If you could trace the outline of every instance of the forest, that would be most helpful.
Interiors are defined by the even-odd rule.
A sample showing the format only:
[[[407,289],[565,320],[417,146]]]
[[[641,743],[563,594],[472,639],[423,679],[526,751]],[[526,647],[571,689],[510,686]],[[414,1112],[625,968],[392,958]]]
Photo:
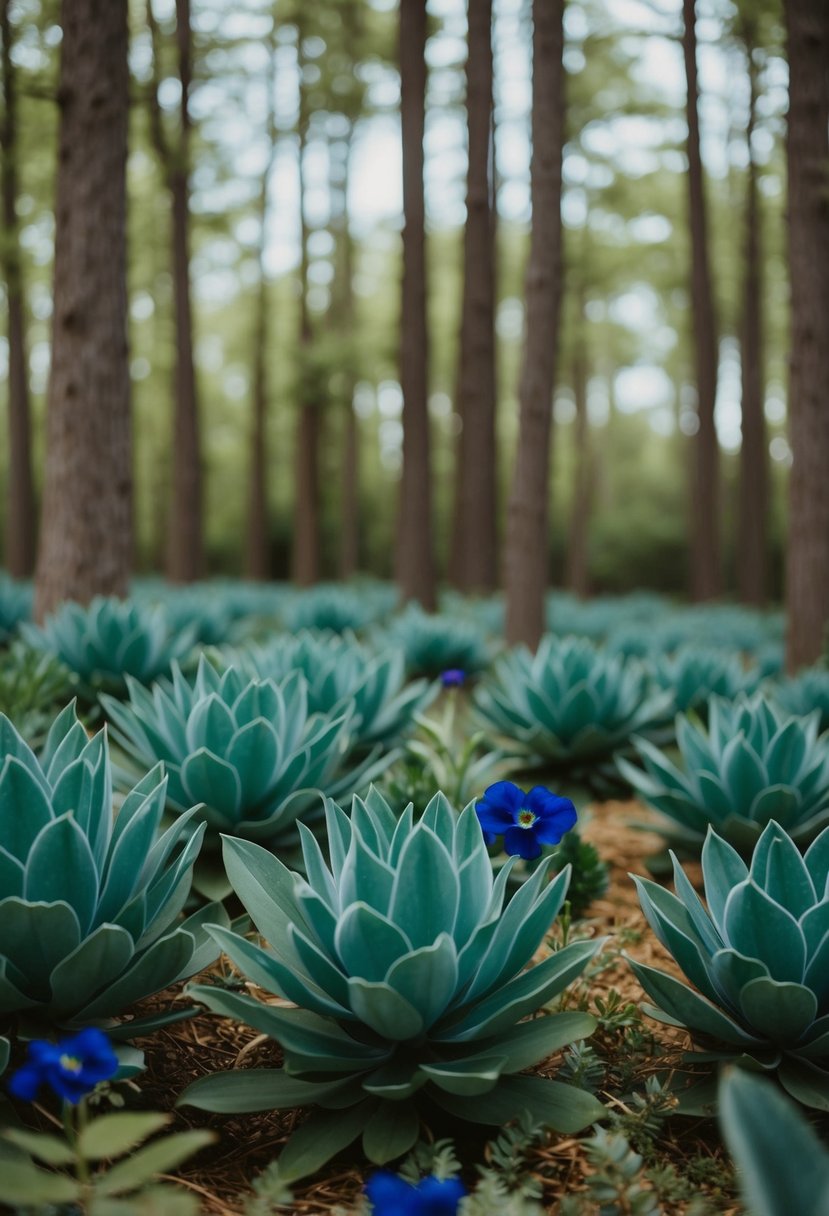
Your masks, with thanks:
[[[829,6],[825,0],[20,0],[0,0],[0,1066],[0,1209],[21,1216],[324,1216],[829,1216],[829,221]]]

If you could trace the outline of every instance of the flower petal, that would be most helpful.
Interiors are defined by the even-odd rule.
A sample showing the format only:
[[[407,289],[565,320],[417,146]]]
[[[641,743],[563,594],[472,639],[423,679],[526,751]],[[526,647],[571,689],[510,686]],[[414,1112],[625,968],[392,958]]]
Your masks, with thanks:
[[[488,786],[481,801],[493,806],[499,806],[515,814],[525,803],[526,795],[520,787],[509,781],[501,781]]]
[[[429,1216],[456,1216],[458,1205],[468,1192],[459,1178],[440,1180],[432,1174],[422,1179],[416,1189],[421,1206],[418,1210]]]
[[[479,802],[475,809],[480,825],[484,832],[497,836],[501,835],[509,828],[515,825],[515,819],[514,815],[500,807],[490,805],[485,802]]]
[[[511,827],[504,835],[504,849],[510,855],[517,855],[528,861],[538,857],[541,852],[541,846],[536,837],[535,828],[526,829],[518,827]]]

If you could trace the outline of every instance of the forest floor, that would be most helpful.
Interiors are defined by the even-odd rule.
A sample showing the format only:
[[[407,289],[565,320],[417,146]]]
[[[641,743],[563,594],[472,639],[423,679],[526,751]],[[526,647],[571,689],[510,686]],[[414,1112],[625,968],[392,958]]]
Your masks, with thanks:
[[[611,1084],[598,1095],[609,1105],[632,1116],[624,1132],[644,1156],[646,1169],[658,1172],[663,1216],[686,1216],[704,1196],[711,1210],[730,1216],[741,1210],[732,1188],[732,1176],[713,1121],[668,1117],[652,1136],[643,1125],[643,1140],[636,1135],[637,1117],[613,1092],[643,1091],[648,1075],[681,1068],[681,1053],[691,1045],[684,1032],[644,1019],[634,1022],[633,1048],[625,1028],[601,1028],[592,1042],[618,1078],[620,1066],[626,1081],[621,1089]],[[680,974],[646,925],[629,872],[647,874],[645,859],[661,847],[660,837],[632,826],[648,817],[640,804],[610,802],[594,805],[584,819],[583,836],[595,845],[612,871],[607,895],[591,905],[585,920],[573,923],[574,932],[609,937],[608,946],[589,973],[568,991],[568,1005],[584,1004],[595,1013],[597,1002],[638,1005],[645,995],[620,952]],[[272,1162],[303,1113],[296,1111],[222,1117],[186,1107],[175,1112],[175,1127],[211,1127],[217,1134],[217,1142],[194,1158],[176,1179],[199,1197],[206,1216],[237,1216],[242,1212],[254,1178]],[[237,1067],[278,1066],[281,1052],[271,1040],[227,1019],[204,1013],[160,1031],[145,1043],[148,1071],[140,1077],[141,1105],[170,1110],[177,1096],[195,1079],[210,1072]],[[529,1151],[529,1170],[540,1184],[545,1211],[556,1214],[560,1197],[582,1191],[592,1168],[583,1144],[590,1130],[577,1137],[551,1137]],[[368,1169],[355,1150],[337,1160],[313,1180],[295,1186],[293,1203],[282,1210],[305,1216],[348,1211],[358,1198]],[[486,1136],[455,1143],[461,1160],[469,1164],[469,1184],[474,1185],[474,1163],[486,1160]],[[554,1057],[536,1070],[554,1075],[561,1060]],[[172,991],[153,1001],[169,1005]],[[700,872],[688,866],[689,876],[696,881]]]

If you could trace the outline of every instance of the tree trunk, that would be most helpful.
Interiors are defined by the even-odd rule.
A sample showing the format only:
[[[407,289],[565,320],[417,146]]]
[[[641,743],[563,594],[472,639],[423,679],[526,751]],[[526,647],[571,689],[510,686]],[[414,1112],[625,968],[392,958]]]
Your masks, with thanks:
[[[7,497],[5,527],[5,562],[9,572],[17,578],[29,577],[34,570],[36,541],[35,530],[35,500],[32,475],[30,407],[28,386],[23,286],[16,205],[17,195],[17,161],[18,153],[16,72],[11,53],[13,31],[9,16],[10,0],[0,0],[0,36],[2,40],[2,64],[4,116],[0,131],[0,191],[4,234],[0,246],[8,312],[8,426],[9,448]]]
[[[428,342],[425,243],[424,164],[423,141],[425,117],[426,72],[425,54],[426,32],[426,0],[401,0],[399,34],[404,209],[400,357],[400,376],[403,399],[403,455],[397,536],[396,573],[402,601],[415,600],[431,612],[436,604],[432,506],[430,430],[428,408]]]
[[[564,137],[563,0],[533,0],[532,162],[531,169],[532,232],[525,284],[525,335],[519,389],[519,430],[517,456],[508,506],[505,566],[507,607],[506,630],[508,643],[536,647],[545,627],[544,601],[548,570],[548,526],[552,401],[556,370],[561,293],[562,233],[560,212],[562,159]]]
[[[575,472],[567,552],[567,587],[579,597],[586,598],[589,593],[589,567],[588,552],[589,530],[594,475],[587,408],[587,362],[583,329],[583,302],[580,301],[577,335],[572,367],[572,385],[576,411],[574,428]]]
[[[52,357],[47,404],[47,442],[43,518],[37,573],[36,614],[39,620],[65,599],[88,602],[96,594],[126,594],[132,554],[132,491],[130,393],[128,365],[126,274],[126,174],[128,87],[127,0],[63,0],[59,96],[60,118],[57,179]]]
[[[342,454],[341,513],[339,535],[339,570],[341,579],[349,579],[357,573],[360,559],[359,444],[358,418],[354,410],[355,366],[350,351],[354,323],[353,260],[353,242],[350,229],[348,203],[353,126],[352,122],[340,143],[337,172],[331,183],[333,214],[331,224],[336,243],[335,255],[337,262],[335,278],[332,288],[332,319],[342,355],[340,373],[344,379],[343,390],[344,428]]]
[[[493,203],[491,151],[493,67],[491,35],[493,0],[468,0],[467,116],[468,126],[468,166],[464,252],[464,274],[459,362],[458,401],[461,428],[456,447],[455,508],[452,581],[463,591],[491,591],[497,585],[496,380],[495,365],[495,209]]]
[[[787,0],[785,5],[790,81],[790,102],[787,133],[789,248],[792,324],[789,405],[789,426],[793,463],[791,468],[787,581],[788,636],[787,661],[790,671],[816,660],[825,649],[829,606],[829,412],[826,396],[829,383],[829,347],[825,324],[829,311],[829,70],[829,9],[823,0]]]
[[[737,561],[739,596],[742,603],[763,607],[767,598],[768,566],[768,445],[764,412],[762,262],[757,173],[752,144],[756,116],[757,72],[752,56],[754,42],[748,29],[744,33],[750,88],[747,140],[748,163],[746,188],[745,247],[741,356],[742,382],[742,442],[741,446]]]
[[[158,94],[160,82],[159,39],[151,1],[147,0],[147,15],[153,41],[153,88],[151,94],[151,133],[162,167],[171,202],[171,246],[176,352],[174,383],[173,471],[168,560],[168,574],[171,580],[184,583],[196,580],[204,574],[204,553],[201,450],[198,400],[193,355],[193,332],[190,278],[190,248],[189,173],[191,124],[189,106],[192,71],[190,0],[176,0],[176,38],[180,93],[178,141],[170,147],[164,132]]]
[[[710,269],[703,173],[700,149],[696,49],[695,0],[683,0],[684,27],[682,40],[687,82],[687,93],[689,217],[691,240],[691,296],[695,353],[697,404],[699,428],[693,442],[694,464],[692,477],[691,586],[693,598],[699,601],[715,598],[722,593],[719,523],[720,514],[719,453],[714,414],[717,388],[718,356],[713,294]]]
[[[269,213],[269,186],[275,162],[278,138],[275,107],[276,69],[275,22],[269,40],[269,68],[266,76],[268,95],[268,118],[267,122],[268,156],[261,183],[258,213],[259,226],[258,261],[259,286],[255,319],[252,385],[252,423],[250,435],[248,517],[245,566],[247,577],[265,581],[270,575],[270,554],[267,491],[267,464],[268,460],[267,413],[269,391],[267,354],[270,312],[268,282],[264,263]]]

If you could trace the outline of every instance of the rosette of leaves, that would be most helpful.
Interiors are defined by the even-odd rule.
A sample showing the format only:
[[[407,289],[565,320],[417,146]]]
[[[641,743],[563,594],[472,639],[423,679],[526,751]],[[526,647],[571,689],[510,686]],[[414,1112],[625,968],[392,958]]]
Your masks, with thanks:
[[[217,957],[219,951],[202,926],[224,915],[219,904],[204,909],[180,922],[204,828],[190,829],[193,811],[159,835],[167,785],[158,765],[128,793],[113,821],[110,760],[103,730],[90,739],[70,705],[56,719],[38,758],[7,719],[0,714],[0,928],[0,1026],[15,1021],[75,1025],[116,1017],[137,1001],[199,971]]]
[[[474,703],[477,716],[493,734],[526,757],[530,764],[543,764],[548,770],[592,783],[601,779],[615,754],[629,747],[633,734],[654,731],[664,722],[668,695],[653,692],[644,666],[607,654],[584,639],[559,639],[545,634],[535,655],[523,646],[512,650],[497,660],[492,676],[475,691]]]
[[[367,1158],[380,1165],[409,1151],[418,1138],[421,1118],[439,1116],[498,1126],[527,1111],[538,1123],[569,1133],[602,1117],[603,1109],[594,1096],[546,1077],[516,1075],[571,1042],[593,1033],[593,1017],[573,1010],[524,1021],[556,997],[598,951],[599,941],[575,941],[526,970],[565,898],[569,870],[548,883],[548,867],[541,867],[505,907],[507,866],[495,880],[473,805],[455,815],[441,793],[434,797],[420,822],[413,823],[411,806],[398,817],[375,789],[364,802],[355,798],[350,819],[335,803],[327,802],[328,862],[310,831],[302,830],[306,878],[290,872],[276,857],[248,841],[225,838],[225,863],[235,890],[269,947],[265,948],[221,928],[212,929],[217,942],[244,974],[263,989],[295,1003],[296,1009],[263,1003],[246,994],[197,985],[191,993],[215,1012],[240,1019],[280,1042],[286,1063],[280,1070],[234,1070],[201,1079],[189,1087],[180,1102],[223,1113],[312,1105],[320,1107],[294,1135],[280,1158],[280,1176],[288,1181],[311,1172],[360,1136]]]
[[[756,669],[746,667],[738,654],[711,647],[687,645],[680,648],[672,655],[662,655],[652,661],[652,672],[655,684],[672,697],[669,711],[672,719],[676,713],[684,713],[693,710],[704,720],[707,715],[708,700],[713,694],[733,701],[741,692],[752,692],[757,688],[758,676]]]
[[[489,642],[485,630],[475,621],[442,614],[428,614],[416,604],[411,604],[390,623],[386,633],[387,640],[404,651],[407,669],[410,674],[435,678],[447,670],[462,670],[468,676],[477,675],[489,666],[491,658]]]
[[[788,679],[782,680],[768,689],[769,696],[782,709],[793,716],[805,716],[816,711],[819,713],[819,733],[829,730],[829,671],[824,668],[808,668]]]
[[[48,618],[41,628],[31,625],[23,627],[24,637],[31,646],[54,655],[80,679],[86,696],[93,700],[100,691],[119,696],[124,694],[128,677],[145,685],[170,671],[172,663],[191,650],[194,635],[190,629],[176,631],[171,628],[164,609],[110,597],[97,597],[87,606],[67,602]]]
[[[0,711],[8,717],[31,746],[36,748],[43,742],[59,705],[64,705],[72,698],[73,680],[70,671],[53,656],[27,646],[21,641],[16,641],[4,652],[0,653]]]
[[[396,593],[390,586],[372,585],[362,588],[322,584],[298,594],[292,603],[288,603],[283,612],[287,627],[294,632],[310,629],[337,633],[360,632],[384,619],[393,610]]]
[[[426,707],[436,690],[424,680],[406,684],[405,657],[399,649],[388,649],[378,654],[359,643],[353,635],[319,634],[305,632],[295,637],[283,635],[262,644],[249,646],[239,653],[239,665],[256,677],[280,681],[299,670],[306,678],[309,711],[330,714],[353,701],[351,730],[355,747],[366,748],[381,743],[389,745],[412,731],[415,715]]]
[[[687,1028],[704,1049],[703,1060],[744,1057],[753,1067],[775,1072],[782,1086],[802,1103],[829,1111],[829,829],[824,830],[803,856],[784,828],[772,821],[765,826],[747,865],[734,848],[712,830],[708,833],[701,856],[707,910],[674,857],[675,895],[651,881],[634,877],[644,914],[663,946],[670,952],[694,988],[653,967],[630,960],[630,964],[654,1005],[644,1008],[654,1018]]]
[[[709,826],[741,852],[750,852],[767,823],[774,818],[800,846],[809,843],[829,821],[829,738],[818,736],[819,714],[794,719],[762,695],[742,695],[732,702],[713,696],[709,701],[707,730],[693,714],[676,718],[676,739],[680,754],[681,768],[645,739],[635,740],[644,771],[620,758],[619,769],[643,800],[664,817],[652,827],[672,844],[698,854]]]
[[[0,570],[0,644],[5,643],[17,630],[20,625],[31,618],[33,598],[33,592],[30,584],[16,581]]]
[[[168,778],[167,801],[169,811],[178,814],[197,803],[196,821],[208,825],[207,846],[217,846],[219,832],[224,831],[272,845],[294,835],[296,819],[321,807],[320,794],[341,798],[362,789],[394,759],[394,753],[375,749],[364,757],[352,758],[353,703],[345,703],[329,714],[309,712],[306,679],[297,671],[282,682],[250,679],[234,666],[221,673],[202,655],[195,679],[187,680],[175,665],[171,682],[157,684],[150,690],[129,679],[129,702],[103,697],[101,701],[112,724],[112,735],[132,763],[142,770],[162,761]],[[198,888],[207,891],[206,883],[224,883],[222,874],[208,878],[203,857],[197,876]]]

